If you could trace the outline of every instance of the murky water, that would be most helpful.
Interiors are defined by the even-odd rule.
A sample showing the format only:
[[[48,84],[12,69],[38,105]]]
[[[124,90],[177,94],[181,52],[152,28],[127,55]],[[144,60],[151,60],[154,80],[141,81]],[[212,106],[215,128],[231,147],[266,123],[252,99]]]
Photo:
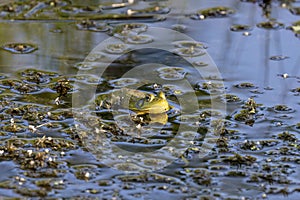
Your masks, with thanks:
[[[299,176],[300,90],[299,57],[299,3],[292,1],[240,1],[236,0],[144,1],[57,1],[32,1],[0,2],[0,70],[0,196],[5,198],[24,197],[44,198],[155,199],[299,199]],[[124,87],[135,89],[157,95],[163,91],[171,107],[166,113],[138,115],[128,109],[115,106],[109,101],[113,94]]]

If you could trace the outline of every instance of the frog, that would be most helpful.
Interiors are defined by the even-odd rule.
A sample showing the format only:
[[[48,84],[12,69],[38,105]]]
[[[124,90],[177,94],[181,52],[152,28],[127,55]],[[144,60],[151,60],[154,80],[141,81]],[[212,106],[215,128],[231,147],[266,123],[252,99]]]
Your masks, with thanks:
[[[123,88],[118,90],[113,91],[111,95],[108,99],[109,99],[109,104],[111,104],[115,109],[116,107],[115,106],[119,107],[119,106],[123,108],[128,109],[134,112],[138,115],[153,114],[158,114],[165,113],[171,109],[172,107],[170,106],[168,101],[163,91],[159,91],[157,95],[154,94],[154,93],[138,90],[127,88]],[[103,97],[100,98],[103,100]]]
[[[156,95],[155,95],[151,93],[146,93],[141,97],[142,96],[133,95],[130,97],[129,104],[129,110],[133,111],[139,115],[148,114],[157,114],[164,113],[170,110],[170,106],[166,98],[165,94],[161,91]],[[137,93],[135,90],[135,94]]]
[[[169,104],[163,91],[159,91],[157,95],[153,94],[153,93],[137,90],[125,88],[124,88],[122,89],[121,90],[121,100],[123,107],[128,107],[128,109],[134,112],[138,115],[151,114],[158,114],[165,113],[172,108]]]

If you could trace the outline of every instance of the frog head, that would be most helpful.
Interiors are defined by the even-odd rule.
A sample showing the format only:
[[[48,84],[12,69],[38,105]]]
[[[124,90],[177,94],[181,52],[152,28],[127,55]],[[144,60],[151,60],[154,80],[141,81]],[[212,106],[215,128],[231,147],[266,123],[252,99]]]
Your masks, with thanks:
[[[155,114],[164,113],[170,109],[169,103],[168,102],[163,92],[159,92],[157,96],[151,93],[146,93],[144,98],[137,99],[133,100],[130,101],[129,106],[130,109],[138,114]]]

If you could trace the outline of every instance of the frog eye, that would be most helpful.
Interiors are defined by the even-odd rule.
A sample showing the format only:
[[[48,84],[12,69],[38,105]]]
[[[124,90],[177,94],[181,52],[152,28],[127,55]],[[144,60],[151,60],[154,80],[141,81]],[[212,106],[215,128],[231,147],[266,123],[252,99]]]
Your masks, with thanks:
[[[154,99],[154,95],[150,94],[147,94],[145,98],[146,102],[150,102]]]

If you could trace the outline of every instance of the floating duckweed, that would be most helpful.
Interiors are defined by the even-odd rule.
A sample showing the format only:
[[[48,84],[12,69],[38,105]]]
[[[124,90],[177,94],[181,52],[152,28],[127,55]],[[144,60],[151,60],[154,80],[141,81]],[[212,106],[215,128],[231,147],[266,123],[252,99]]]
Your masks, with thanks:
[[[82,180],[86,180],[86,181],[92,178],[92,175],[90,171],[92,169],[86,168],[79,168],[75,173],[76,178]]]
[[[58,75],[57,73],[49,72],[33,69],[26,69],[20,73],[22,77],[25,77],[26,81],[26,82],[31,83],[42,84],[49,83],[53,77],[58,77]]]
[[[200,61],[197,61],[193,62],[193,65],[200,67],[203,67],[208,66],[208,63]]]
[[[104,79],[102,78],[100,78],[95,75],[76,75],[69,78],[71,79],[69,80],[73,81],[80,82],[88,84],[94,84],[92,85],[96,84],[98,85],[102,83]]]
[[[20,12],[21,6],[20,6],[16,4],[9,4],[7,5],[3,5],[5,6],[1,7],[1,12],[2,10],[1,14],[2,16],[9,15],[13,13],[15,13]]]
[[[188,41],[178,41],[173,43],[175,47],[184,48],[201,48],[205,49],[208,48],[204,43],[202,43],[194,41],[190,41],[186,40]]]
[[[238,165],[236,166],[241,167],[241,165],[252,165],[256,160],[256,158],[252,156],[248,155],[244,156],[237,154],[233,155],[235,156],[230,156],[224,159],[225,162],[228,162],[232,165]]]
[[[285,26],[284,24],[273,20],[274,21],[269,21],[258,23],[257,26],[259,28],[267,29],[272,30],[278,30],[284,28]]]
[[[123,44],[109,44],[108,46],[107,44],[106,50],[105,48],[106,52],[113,54],[123,54],[127,52],[128,50],[128,49],[127,45]]]
[[[180,80],[184,79],[187,73],[184,68],[178,67],[170,67],[166,66],[168,67],[162,67],[158,69],[157,70],[158,74],[159,72],[159,77],[165,80]]]
[[[223,115],[218,111],[214,110],[205,110],[201,112],[200,115],[200,120],[203,119],[205,119],[213,117],[219,117]]]
[[[93,194],[98,194],[102,191],[95,189],[87,189],[86,192]]]
[[[227,94],[223,95],[225,96],[226,102],[229,102],[227,103],[232,102],[241,102],[241,100],[238,96],[231,94]]]
[[[215,94],[222,93],[224,90],[224,85],[222,83],[218,82],[206,81],[207,82],[197,83],[196,88],[198,90],[208,94]]]
[[[137,165],[130,163],[117,163],[119,164],[115,164],[114,167],[116,167],[118,170],[130,172],[131,171],[137,171],[142,169]]]
[[[186,115],[188,114],[182,114],[182,115],[175,117],[178,118],[174,121],[179,123],[182,124],[190,124],[192,126],[194,125],[191,123],[199,122],[199,115],[197,114],[192,114]],[[198,126],[197,124],[196,126]]]
[[[163,87],[163,92],[164,90],[165,94],[170,95],[176,95],[174,96],[180,95],[184,93],[184,91],[177,86],[176,85],[172,85],[164,84]]]
[[[211,176],[209,172],[205,170],[201,170],[198,169],[194,170],[193,175],[191,175],[192,177],[194,182],[201,185],[205,185],[206,186],[211,185],[212,181],[212,180]]]
[[[280,112],[287,112],[290,113],[295,111],[291,108],[285,105],[277,105],[273,107],[274,110]]]
[[[59,121],[65,120],[66,119],[71,118],[73,117],[73,113],[71,111],[67,110],[57,110],[52,112],[50,112],[52,113],[48,112],[47,117],[52,120]],[[55,124],[53,123],[52,122],[50,127],[53,128],[55,127]],[[49,125],[51,124],[46,124]]]
[[[259,141],[252,141],[246,140],[241,146],[240,148],[243,149],[247,150],[256,151],[261,150],[262,146],[261,148],[261,145]]]
[[[293,23],[292,26],[287,27],[288,30],[292,30],[296,35],[298,38],[300,35],[300,21],[297,21]]]
[[[31,53],[37,50],[38,49],[37,46],[33,45],[34,44],[24,43],[9,43],[11,44],[6,44],[1,47],[3,49],[11,53],[18,54],[26,54]]]
[[[193,57],[200,56],[205,54],[207,53],[203,50],[199,48],[196,48],[192,46],[188,48],[181,47],[183,48],[177,48],[174,50],[172,52],[180,56],[187,57]]]
[[[46,189],[51,189],[52,187],[52,180],[50,179],[45,179],[41,180],[35,181],[35,184],[39,187],[48,188]]]
[[[235,32],[250,31],[253,29],[252,27],[248,25],[236,24],[234,26],[233,24],[230,28],[231,31]]]
[[[131,10],[132,9],[127,10],[127,14],[130,15],[147,14],[166,14],[170,12],[170,8],[162,6],[150,6],[152,7],[148,7],[143,9],[139,9]]]
[[[46,197],[48,193],[46,189],[42,188],[44,189],[39,188],[41,189],[33,189],[27,188],[21,187],[23,188],[18,188],[14,191],[17,193],[24,196],[31,197]]]
[[[173,26],[172,24],[172,29],[176,31],[183,32],[185,32],[187,28],[185,25],[181,24],[174,24]]]
[[[144,183],[145,181],[146,180],[150,182],[155,182],[153,181],[160,183],[168,183],[174,185],[180,185],[180,183],[177,179],[173,177],[160,174],[150,173],[140,173],[142,174],[134,175],[122,175],[118,176],[118,179],[124,182],[139,182]]]
[[[11,91],[16,93],[25,94],[36,92],[41,90],[41,87],[39,85],[27,83],[24,80],[24,82],[16,80],[5,79],[0,82],[0,87],[6,88],[7,89],[11,89]]]
[[[12,133],[16,133],[25,132],[25,131],[27,128],[26,126],[14,123],[10,123],[10,124],[2,126],[1,129],[4,131]]]
[[[4,79],[6,80],[2,80],[0,83],[1,87],[8,89],[10,89],[14,87],[15,85],[20,84],[22,83],[18,80]]]
[[[245,88],[255,88],[254,84],[246,82],[245,82],[243,83],[242,83],[235,85],[235,87],[244,89]]]
[[[227,17],[235,13],[236,11],[234,9],[227,7],[220,6],[218,7],[214,7],[202,10],[200,10],[195,14],[194,14],[190,17],[193,19],[200,20],[198,19],[202,20],[206,18],[218,18]]]
[[[89,62],[77,62],[79,63],[75,63],[74,66],[76,69],[81,70],[90,70],[94,68],[95,66],[92,65],[95,63]]]
[[[109,83],[112,87],[121,88],[136,84],[136,82],[137,84],[139,80],[138,79],[130,78],[119,78],[121,79],[110,80]]]
[[[109,26],[107,24],[103,23],[98,23],[94,21],[88,20],[82,20],[82,21],[76,24],[77,28],[80,30],[86,30],[98,32],[105,32],[109,30]]]
[[[272,56],[271,55],[270,60],[276,61],[279,61],[284,60],[290,58],[288,56],[278,55],[276,56]]]
[[[160,166],[164,166],[166,163],[166,161],[161,159],[155,159],[145,158],[147,159],[143,159],[142,161],[144,165],[148,167],[151,166],[156,166],[154,167]]]
[[[58,14],[63,17],[80,17],[95,16],[93,15],[97,14],[101,13],[101,10],[97,7],[87,6],[83,6],[67,5],[69,6],[65,6],[61,7],[58,11]]]
[[[41,90],[41,88],[40,87],[36,85],[32,85],[24,83],[22,83],[18,85],[15,85],[14,89],[20,93],[22,94],[26,94],[36,92]]]
[[[242,121],[245,122],[246,125],[253,126],[253,125],[255,122],[255,117],[254,119],[253,114],[250,114],[248,110],[241,110],[240,113],[239,113],[234,116],[234,120],[238,121]]]
[[[73,88],[73,86],[71,85],[69,80],[65,78],[58,80],[54,86],[53,89],[56,90],[56,91],[59,95],[59,97],[65,96],[69,93],[67,92],[71,92]]]
[[[154,40],[153,39],[151,36],[145,35],[130,35],[130,36],[126,38],[124,42],[131,44],[145,44],[150,43]]]
[[[230,171],[226,173],[226,176],[239,177],[246,177],[246,172],[242,171]]]
[[[111,34],[115,36],[116,37],[123,39],[128,37],[129,36],[131,32],[133,32],[137,34],[147,31],[148,26],[146,24],[138,23],[130,23],[128,24],[121,24],[116,26],[112,29]]]
[[[184,68],[178,67],[162,67],[156,70],[160,73],[176,73],[178,72],[183,73],[185,71]]]
[[[72,141],[66,140],[59,138],[54,138],[43,136],[44,137],[38,138],[33,140],[33,144],[35,147],[42,148],[50,148],[55,150],[60,151],[67,149],[73,149],[75,148],[75,144]]]
[[[113,184],[112,180],[108,180],[107,179],[103,180],[99,180],[98,185],[101,186],[109,186]]]
[[[293,7],[289,8],[289,11],[294,15],[300,15],[300,7]]]
[[[229,150],[228,147],[229,146],[228,143],[228,139],[225,137],[221,137],[217,139],[216,146],[221,150],[219,151],[226,152]]]
[[[296,95],[300,95],[300,87],[296,88],[295,88],[290,91],[296,94]]]
[[[283,131],[285,132],[279,133],[277,138],[283,140],[283,141],[296,142],[297,140],[296,136],[294,134],[287,132],[289,131]]]
[[[159,74],[159,77],[165,80],[181,80],[185,78],[186,73],[171,73],[173,74],[161,73],[163,74]]]

